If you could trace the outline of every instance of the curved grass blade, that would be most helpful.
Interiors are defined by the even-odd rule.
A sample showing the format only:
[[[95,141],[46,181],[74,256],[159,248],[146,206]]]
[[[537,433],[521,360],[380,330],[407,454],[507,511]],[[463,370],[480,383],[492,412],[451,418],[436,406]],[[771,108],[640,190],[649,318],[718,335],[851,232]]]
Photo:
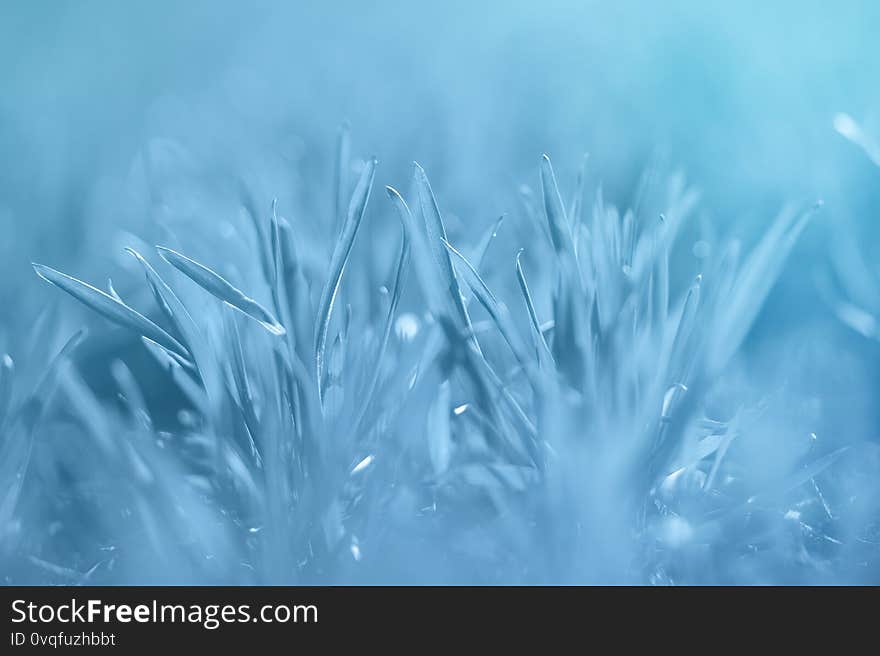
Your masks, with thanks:
[[[783,211],[752,252],[742,267],[730,295],[718,313],[709,369],[717,372],[728,362],[744,340],[782,270],[784,265],[798,238],[813,214],[822,206],[818,203],[806,211],[799,213],[789,209]]]
[[[544,208],[553,245],[558,254],[573,254],[573,248],[570,229],[550,158],[544,153],[541,162],[540,171],[543,195]]]
[[[552,355],[541,328],[521,263],[521,256],[524,249],[520,249],[516,256],[515,265],[518,280],[527,308],[534,338],[537,343],[539,363],[543,366],[546,362],[548,357],[552,363]]]
[[[179,335],[192,355],[193,364],[171,352],[165,352],[179,365],[188,371],[195,373],[200,379],[208,398],[218,406],[222,397],[221,387],[223,376],[212,349],[184,304],[156,270],[135,249],[127,248],[127,252],[137,259],[144,269],[145,275],[157,303]],[[148,348],[153,348],[147,339]],[[186,376],[177,375],[178,379]]]
[[[286,330],[271,313],[256,301],[235,287],[214,271],[198,262],[167,247],[156,246],[160,256],[201,287],[220,300],[237,309],[256,321],[274,335],[281,336],[285,334]]]
[[[402,223],[414,255],[412,259],[417,279],[422,289],[429,310],[436,316],[446,314],[446,295],[439,282],[436,271],[431,265],[433,257],[418,226],[414,215],[400,193],[392,187],[386,186],[386,193],[394,206]]]
[[[13,381],[15,370],[14,363],[12,359],[8,354],[4,354],[0,360],[0,428],[3,425],[8,411],[11,404],[13,388]]]
[[[392,188],[388,187],[389,195],[394,201],[399,213],[402,225],[402,235],[401,244],[391,298],[383,329],[382,337],[371,377],[360,409],[353,424],[352,432],[356,432],[368,409],[375,392],[393,324],[394,319],[405,282],[408,265],[410,258],[410,241],[407,235],[404,213],[409,214],[409,210],[402,198]]]
[[[489,229],[485,232],[480,241],[474,249],[473,253],[470,259],[474,264],[475,270],[479,271],[483,268],[483,264],[490,245],[497,235],[505,219],[505,215],[501,215]]]
[[[270,245],[272,260],[272,270],[270,280],[273,291],[277,293],[277,288],[279,281],[283,276],[283,265],[281,247],[280,230],[279,221],[277,213],[277,197],[272,200],[270,223]]]
[[[495,323],[520,365],[527,368],[522,341],[512,324],[508,310],[503,304],[499,302],[492,292],[465,256],[453,247],[445,238],[442,242],[446,247],[463,265],[461,269],[466,282]]]
[[[265,277],[269,279],[271,272],[270,256],[267,236],[265,232],[264,227],[260,219],[261,213],[258,209],[254,195],[246,183],[241,179],[238,184],[242,207],[247,215],[254,230],[261,269]]]
[[[460,285],[453,266],[451,256],[444,244],[447,238],[445,227],[431,187],[426,175],[421,166],[414,163],[414,180],[417,190],[420,209],[426,229],[429,249],[436,264],[440,268],[441,280],[447,284],[456,324],[460,324],[459,331],[466,336],[476,352],[481,353],[461,292]]]
[[[310,286],[305,275],[296,246],[293,227],[281,218],[278,222],[279,237],[284,281],[285,301],[289,310],[290,324],[285,324],[291,333],[298,359],[305,361],[311,358],[310,349],[314,340],[314,323],[312,319],[315,315],[310,299]]]
[[[111,321],[134,331],[138,334],[149,338],[171,351],[183,357],[188,357],[188,351],[178,341],[157,325],[127,305],[106,293],[84,282],[44,265],[34,263],[33,266],[38,276],[63,290],[87,306]]]
[[[144,257],[133,248],[126,247],[125,251],[134,257],[141,265],[144,270],[146,278],[157,304],[170,323],[174,326],[180,338],[186,346],[188,350],[192,351],[198,330],[194,321],[184,305],[160,275]]]
[[[277,214],[277,199],[273,199],[271,215],[271,238],[270,243],[272,258],[272,275],[270,279],[271,294],[274,308],[282,324],[291,328],[286,335],[289,348],[295,349],[295,331],[290,313],[289,296],[287,292],[287,281],[285,277],[285,267],[281,233],[280,221]]]
[[[569,218],[573,229],[582,224],[583,218],[582,214],[583,208],[583,200],[586,176],[586,170],[589,159],[589,153],[585,153],[582,158],[575,185],[575,192],[570,207]]]
[[[688,291],[678,323],[670,354],[668,367],[672,379],[668,381],[668,385],[684,384],[687,367],[686,352],[692,333],[696,324],[696,315],[699,305],[702,276],[698,275],[694,283]]]
[[[125,303],[121,297],[115,289],[111,278],[108,278],[108,283],[107,288],[109,295],[120,303]]]
[[[237,390],[239,406],[248,434],[248,447],[254,460],[258,467],[262,465],[262,459],[255,442],[258,435],[259,423],[254,405],[253,395],[245,364],[243,348],[236,318],[230,314],[227,318],[229,324],[231,324],[232,357],[232,371],[234,384]]]
[[[64,365],[68,362],[71,354],[84,340],[87,331],[81,329],[72,335],[49,364],[33,391],[26,400],[10,417],[10,425],[4,429],[4,438],[0,443],[0,526],[5,527],[13,515],[24,481],[29,464],[33,445],[35,429]]]
[[[332,256],[328,280],[322,292],[317,319],[315,339],[316,366],[319,401],[323,399],[322,379],[327,336],[334,306],[344,271],[350,256],[358,230],[362,221],[372,188],[377,160],[373,157],[365,165],[350,202],[346,219]]]
[[[347,197],[348,177],[348,168],[351,157],[350,125],[346,120],[339,128],[337,139],[336,159],[334,187],[334,227],[337,231],[344,220],[345,203]]]

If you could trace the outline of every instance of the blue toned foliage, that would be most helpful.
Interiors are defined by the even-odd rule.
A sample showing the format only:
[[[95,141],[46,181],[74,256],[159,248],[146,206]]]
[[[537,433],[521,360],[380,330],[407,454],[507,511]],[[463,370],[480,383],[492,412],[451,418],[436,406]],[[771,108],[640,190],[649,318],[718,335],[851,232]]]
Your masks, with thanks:
[[[149,9],[117,3],[58,3],[48,18],[28,3],[10,4],[0,54],[11,63],[0,102],[0,220],[3,226],[0,339],[0,575],[6,584],[636,583],[655,584],[876,583],[880,578],[880,415],[876,412],[880,290],[875,216],[880,207],[879,90],[859,67],[877,51],[861,11],[781,3],[776,13],[682,2],[656,6],[552,1],[548,5],[445,3],[436,7],[346,3],[301,8],[289,3],[159,3]]]

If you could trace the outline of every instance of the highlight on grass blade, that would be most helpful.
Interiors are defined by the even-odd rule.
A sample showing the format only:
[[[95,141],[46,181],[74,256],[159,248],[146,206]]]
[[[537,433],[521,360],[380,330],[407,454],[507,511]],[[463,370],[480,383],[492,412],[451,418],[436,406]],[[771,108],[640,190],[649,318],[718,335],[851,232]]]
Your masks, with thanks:
[[[539,360],[543,366],[546,360],[552,361],[552,353],[547,343],[540,324],[522,266],[521,257],[524,249],[520,249],[517,253],[515,261],[515,267],[519,284],[527,309],[534,339],[537,347]]]
[[[317,381],[319,400],[323,399],[323,382],[324,357],[328,333],[335,302],[346,266],[348,262],[368,202],[374,179],[377,160],[373,158],[366,162],[350,202],[346,218],[332,254],[328,278],[321,294],[315,332],[315,345]]]
[[[196,336],[197,328],[190,314],[178,297],[148,261],[138,252],[134,248],[126,247],[124,251],[133,256],[143,268],[146,278],[157,304],[170,323],[175,327],[188,349],[192,349]]]
[[[450,254],[443,243],[447,239],[446,230],[433,192],[424,170],[418,163],[414,163],[414,181],[417,191],[420,211],[427,233],[427,245],[439,270],[440,277],[448,291],[448,302],[452,308],[452,319],[461,334],[467,336],[472,347],[479,353],[481,352],[461,291]]]
[[[216,298],[237,309],[256,321],[274,335],[281,336],[285,334],[286,330],[271,313],[260,304],[235,287],[221,276],[206,266],[178,252],[166,247],[157,246],[157,250],[162,258]]]
[[[461,264],[461,270],[468,285],[494,321],[502,336],[521,365],[527,366],[521,339],[513,325],[506,306],[498,300],[468,260],[444,238],[443,243],[446,247],[457,259]]]
[[[570,228],[549,156],[545,154],[541,158],[540,174],[542,186],[544,208],[554,248],[559,253],[573,253],[573,249]]]
[[[373,398],[379,378],[393,324],[405,282],[407,270],[410,259],[410,241],[406,224],[407,216],[411,219],[411,215],[404,201],[394,189],[386,186],[386,191],[398,209],[401,226],[401,242],[391,295],[391,299],[386,316],[375,364],[359,410],[353,423],[353,431],[357,430],[367,411]]]
[[[157,325],[118,299],[80,280],[44,265],[34,263],[32,266],[39,277],[63,290],[96,312],[119,325],[130,329],[146,337],[185,358],[189,356],[188,351],[178,341]]]
[[[782,270],[801,233],[813,215],[823,206],[818,202],[805,211],[798,212],[792,207],[785,207],[740,268],[737,278],[725,303],[720,307],[713,330],[713,336],[709,367],[713,371],[719,371],[739,348],[752,326]]]

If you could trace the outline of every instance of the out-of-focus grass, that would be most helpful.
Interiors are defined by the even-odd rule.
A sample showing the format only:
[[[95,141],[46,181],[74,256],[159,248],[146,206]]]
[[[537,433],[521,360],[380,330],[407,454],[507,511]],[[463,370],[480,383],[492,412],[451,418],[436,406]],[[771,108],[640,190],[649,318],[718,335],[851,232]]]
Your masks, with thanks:
[[[875,325],[875,275],[858,260],[878,237],[867,220],[879,206],[869,144],[862,159],[838,136],[872,135],[870,109],[878,105],[870,3],[834,8],[788,3],[754,11],[676,1],[661,7],[553,2],[539,11],[525,3],[402,8],[394,3],[244,7],[215,3],[130,8],[113,3],[21,3],[0,20],[5,93],[0,94],[0,226],[0,299],[9,310],[0,320],[2,455],[0,467],[0,561],[6,582],[254,582],[423,581],[866,582],[877,578],[876,375]],[[349,206],[365,163],[350,153],[377,155],[376,190]],[[42,274],[105,316],[90,314],[30,274],[29,261],[51,264]],[[354,145],[335,127],[347,117],[356,126]],[[85,323],[90,331],[49,364]],[[552,151],[558,171],[535,155]],[[807,219],[819,197],[826,207]]]
[[[542,157],[537,188],[519,190],[526,203],[515,219],[527,249],[509,250],[500,239],[501,223],[481,239],[453,239],[424,170],[416,164],[407,200],[389,186],[387,203],[370,218],[396,211],[404,232],[401,256],[381,269],[352,257],[373,184],[376,161],[362,162],[349,207],[330,246],[299,237],[299,222],[279,215],[275,203],[248,202],[222,259],[206,250],[203,262],[160,247],[177,274],[135,243],[130,250],[147,275],[143,291],[105,292],[39,264],[38,274],[142,340],[158,366],[157,382],[141,381],[120,356],[109,364],[116,403],[96,395],[69,366],[58,378],[55,396],[42,383],[32,395],[13,384],[5,448],[16,451],[4,471],[5,544],[9,561],[29,563],[8,580],[306,582],[362,581],[599,582],[815,581],[853,576],[845,541],[869,529],[863,513],[837,507],[838,486],[852,483],[845,458],[858,447],[826,445],[798,426],[762,426],[774,399],[750,400],[730,367],[814,208],[784,208],[752,249],[730,239],[685,289],[670,284],[670,257],[699,197],[678,178],[644,186],[637,209],[620,212],[581,182],[564,203],[549,157]],[[163,430],[144,398],[157,383],[165,403],[177,398],[178,414]],[[410,261],[417,273],[406,313],[396,311]],[[341,144],[336,198],[349,196],[345,141]],[[774,443],[753,454],[754,436],[769,439]],[[756,475],[753,460],[766,457],[772,466]],[[333,254],[328,260],[303,254],[306,248]]]

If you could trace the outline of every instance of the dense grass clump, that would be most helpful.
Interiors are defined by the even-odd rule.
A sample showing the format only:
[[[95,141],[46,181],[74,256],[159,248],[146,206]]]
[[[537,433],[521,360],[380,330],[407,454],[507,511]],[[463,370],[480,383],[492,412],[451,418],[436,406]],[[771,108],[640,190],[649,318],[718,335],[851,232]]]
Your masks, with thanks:
[[[127,251],[142,272],[143,281],[124,296],[37,263],[35,273],[137,339],[118,355],[101,353],[113,390],[90,386],[76,362],[84,337],[80,331],[46,364],[44,347],[55,339],[49,318],[33,332],[38,345],[22,377],[7,356],[1,366],[0,532],[8,582],[128,583],[545,582],[678,583],[860,580],[857,562],[877,566],[871,494],[850,495],[877,454],[865,448],[826,442],[809,431],[768,421],[774,396],[755,397],[741,348],[817,205],[784,207],[752,245],[721,237],[695,270],[682,272],[676,256],[693,233],[687,226],[700,198],[679,176],[649,175],[631,209],[618,210],[582,170],[573,189],[560,189],[549,157],[540,158],[533,184],[522,186],[508,216],[482,232],[446,228],[442,188],[436,192],[418,163],[410,180],[375,193],[381,170],[375,158],[352,163],[344,136],[338,154],[333,243],[320,243],[301,215],[286,218],[277,203],[243,194],[233,251],[198,249],[200,235],[172,235],[154,251],[132,236]]]

